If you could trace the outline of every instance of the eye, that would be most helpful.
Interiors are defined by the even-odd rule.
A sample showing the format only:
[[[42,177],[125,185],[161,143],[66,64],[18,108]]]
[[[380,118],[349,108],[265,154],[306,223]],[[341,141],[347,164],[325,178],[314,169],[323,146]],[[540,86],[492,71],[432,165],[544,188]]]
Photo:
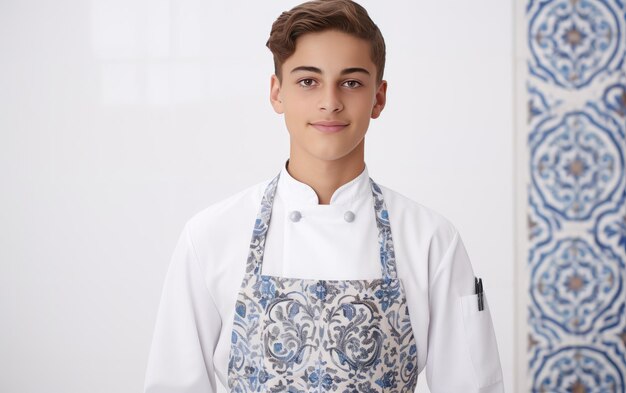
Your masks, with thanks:
[[[314,80],[310,78],[305,78],[307,79],[303,79],[299,81],[298,80],[298,84],[302,87],[311,87],[313,84]]]
[[[359,87],[363,85],[358,81],[356,80],[349,80],[343,83],[345,84],[349,84],[348,87],[352,89],[358,88]]]

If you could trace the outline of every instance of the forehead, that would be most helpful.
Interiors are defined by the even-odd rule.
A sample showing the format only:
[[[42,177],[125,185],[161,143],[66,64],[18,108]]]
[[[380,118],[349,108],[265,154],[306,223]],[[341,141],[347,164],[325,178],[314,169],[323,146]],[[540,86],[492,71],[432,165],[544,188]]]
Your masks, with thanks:
[[[327,30],[320,32],[307,33],[299,37],[296,41],[296,47],[295,51],[284,63],[285,71],[290,72],[294,67],[303,66],[313,66],[326,70],[333,71],[349,67],[361,67],[373,71],[375,67],[371,59],[371,45],[368,41],[337,30]]]

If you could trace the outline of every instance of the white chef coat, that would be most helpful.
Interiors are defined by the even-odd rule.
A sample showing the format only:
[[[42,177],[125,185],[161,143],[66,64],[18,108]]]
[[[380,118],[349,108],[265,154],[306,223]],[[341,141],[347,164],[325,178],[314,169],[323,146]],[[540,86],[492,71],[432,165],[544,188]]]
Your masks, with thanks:
[[[174,251],[164,284],[145,376],[144,393],[216,393],[216,378],[227,388],[229,357],[236,299],[244,276],[252,232],[263,194],[273,176],[200,211],[186,222]],[[404,287],[412,327],[418,349],[418,370],[424,370],[431,393],[472,392],[499,393],[504,391],[499,356],[485,289],[484,311],[479,311],[474,288],[474,273],[460,235],[451,222],[436,212],[376,182],[381,188],[387,208],[395,249],[397,271]],[[280,172],[265,248],[262,274],[303,279],[372,279],[381,277],[378,234],[367,164],[360,175],[336,189],[328,205],[321,205],[315,192],[310,186],[293,178],[286,169],[287,161]],[[354,213],[354,220],[345,219],[348,211]],[[300,212],[298,221],[290,212]]]

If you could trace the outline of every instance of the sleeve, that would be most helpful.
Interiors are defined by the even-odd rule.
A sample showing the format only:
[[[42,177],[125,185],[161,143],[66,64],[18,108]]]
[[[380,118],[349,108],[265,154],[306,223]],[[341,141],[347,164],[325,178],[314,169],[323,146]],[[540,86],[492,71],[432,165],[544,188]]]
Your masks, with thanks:
[[[482,311],[478,311],[478,300],[474,288],[474,273],[468,255],[458,232],[456,230],[453,239],[437,268],[429,290],[430,314],[430,322],[428,330],[428,341],[427,358],[425,367],[427,382],[432,393],[455,392],[500,393],[504,392],[500,360],[487,297],[488,292],[484,286],[484,307]]]
[[[221,318],[211,295],[208,290],[190,238],[188,222],[180,236],[173,253],[163,286],[147,366],[144,384],[144,393],[216,393],[216,385],[213,361],[213,355],[221,327]]]

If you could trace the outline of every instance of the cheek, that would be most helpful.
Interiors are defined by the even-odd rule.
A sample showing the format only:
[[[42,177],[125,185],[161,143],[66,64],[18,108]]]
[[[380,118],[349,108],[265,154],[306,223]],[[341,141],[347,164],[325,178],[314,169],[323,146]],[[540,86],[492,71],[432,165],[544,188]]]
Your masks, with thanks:
[[[285,106],[286,114],[292,115],[290,117],[302,116],[312,109],[311,105],[306,99],[295,97],[291,97],[288,101]]]
[[[371,100],[368,96],[359,101],[357,106],[360,115],[369,117],[376,102],[375,100]]]
[[[359,97],[355,97],[354,101],[355,105],[359,106],[360,107],[373,107],[376,101],[376,96],[370,91],[368,91],[367,94],[361,94],[357,96]]]

